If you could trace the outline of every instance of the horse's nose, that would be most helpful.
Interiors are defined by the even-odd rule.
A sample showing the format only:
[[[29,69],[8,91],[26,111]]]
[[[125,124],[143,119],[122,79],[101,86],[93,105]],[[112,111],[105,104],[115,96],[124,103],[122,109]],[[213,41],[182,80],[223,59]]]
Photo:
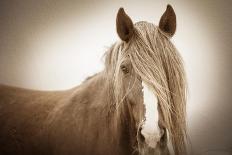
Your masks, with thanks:
[[[140,129],[141,136],[142,138],[149,147],[154,148],[155,148],[158,142],[160,142],[160,141],[164,135],[165,133],[165,129],[163,128],[159,128],[156,130],[142,127]]]

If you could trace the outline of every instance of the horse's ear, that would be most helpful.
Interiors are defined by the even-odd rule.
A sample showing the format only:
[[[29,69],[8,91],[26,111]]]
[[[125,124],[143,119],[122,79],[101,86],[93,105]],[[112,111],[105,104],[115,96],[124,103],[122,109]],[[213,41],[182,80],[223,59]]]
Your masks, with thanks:
[[[116,26],[117,32],[119,36],[121,39],[122,40],[128,42],[132,36],[133,34],[134,28],[132,20],[130,18],[125,12],[123,8],[120,8],[118,11],[116,21]]]
[[[159,23],[159,28],[165,33],[169,36],[171,37],[175,34],[176,28],[176,16],[174,11],[171,5],[168,4],[166,10],[162,16]]]

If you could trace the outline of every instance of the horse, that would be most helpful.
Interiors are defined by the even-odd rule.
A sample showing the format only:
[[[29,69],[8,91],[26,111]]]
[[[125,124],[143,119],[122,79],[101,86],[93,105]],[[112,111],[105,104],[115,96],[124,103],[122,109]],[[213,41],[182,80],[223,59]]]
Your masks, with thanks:
[[[152,23],[142,21],[134,23],[126,13],[123,8],[119,8],[116,18],[116,30],[120,39],[113,44],[105,53],[105,68],[100,72],[88,78],[79,85],[70,89],[57,91],[43,91],[27,89],[4,85],[0,85],[0,155],[7,155],[93,155],[167,155],[172,154],[181,155],[187,153],[186,144],[186,93],[187,87],[184,68],[183,61],[178,51],[172,43],[171,39],[176,30],[176,17],[173,7],[168,4],[165,11],[161,17],[158,27]]]

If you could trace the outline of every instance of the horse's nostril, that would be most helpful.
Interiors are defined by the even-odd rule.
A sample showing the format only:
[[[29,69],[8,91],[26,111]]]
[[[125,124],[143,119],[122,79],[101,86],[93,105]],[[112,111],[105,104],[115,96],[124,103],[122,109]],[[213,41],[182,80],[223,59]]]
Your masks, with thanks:
[[[145,142],[145,137],[142,135],[141,130],[142,132],[142,127],[139,128],[139,134],[138,132],[139,136],[139,140],[142,142]]]
[[[165,134],[165,128],[161,128],[160,131],[160,137],[162,138]]]
[[[160,133],[161,136],[160,141],[161,146],[165,146],[167,142],[167,132],[165,128],[161,128]]]

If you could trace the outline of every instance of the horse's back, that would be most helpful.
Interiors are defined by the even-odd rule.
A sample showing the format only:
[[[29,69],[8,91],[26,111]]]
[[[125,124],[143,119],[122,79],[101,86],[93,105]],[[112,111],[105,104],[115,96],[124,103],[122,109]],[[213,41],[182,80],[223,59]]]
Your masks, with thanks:
[[[110,111],[111,105],[106,104],[108,99],[106,98],[107,92],[105,91],[104,78],[99,75],[90,78],[77,87],[63,92],[46,92],[30,90],[6,86],[0,85],[0,154],[8,155],[12,154],[19,155],[50,155],[54,154],[59,155],[87,155],[92,154],[96,155],[115,154],[121,154],[116,146],[117,145],[116,141],[112,135],[112,131],[115,131],[114,124],[110,119],[113,115]]]
[[[54,106],[60,99],[62,99],[65,94],[65,91],[41,91],[26,89],[3,85],[0,85],[0,116],[4,112],[11,111],[12,114],[14,114],[22,112],[31,112],[39,110],[44,111],[46,108]],[[39,109],[42,108],[44,109]]]
[[[0,146],[0,154],[30,154],[34,153],[39,154],[43,154],[46,152],[41,152],[36,149],[37,148],[46,146],[46,144],[43,146],[41,144],[39,141],[40,140],[45,126],[44,124],[50,111],[51,111],[58,101],[63,98],[65,92],[47,92],[31,90],[2,85],[0,85]],[[31,146],[31,149],[26,148],[27,146]],[[46,150],[45,148],[40,150]]]

